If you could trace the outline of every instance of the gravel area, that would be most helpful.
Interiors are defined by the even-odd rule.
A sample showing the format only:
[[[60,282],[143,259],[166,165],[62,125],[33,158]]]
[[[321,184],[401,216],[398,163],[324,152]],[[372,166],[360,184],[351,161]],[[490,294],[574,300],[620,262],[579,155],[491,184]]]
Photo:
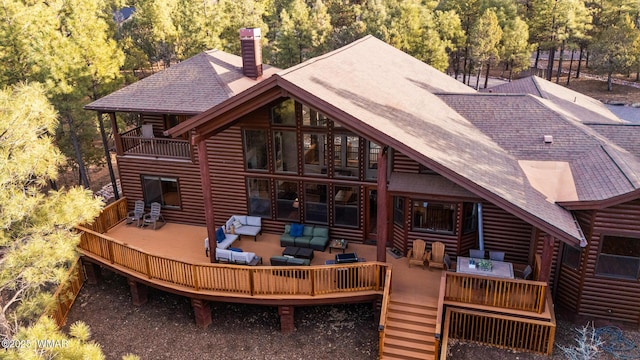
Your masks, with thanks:
[[[276,307],[221,303],[212,303],[213,323],[205,330],[196,327],[189,299],[149,288],[149,302],[139,307],[132,305],[128,286],[125,278],[105,270],[102,281],[96,285],[85,284],[69,314],[67,325],[81,319],[91,327],[92,339],[101,345],[107,359],[120,359],[124,354],[133,353],[144,359],[236,359],[240,360],[263,359],[349,359],[357,360],[376,359],[378,351],[378,333],[371,303],[327,306],[297,307],[295,311],[296,332],[285,334],[280,332],[278,315]]]

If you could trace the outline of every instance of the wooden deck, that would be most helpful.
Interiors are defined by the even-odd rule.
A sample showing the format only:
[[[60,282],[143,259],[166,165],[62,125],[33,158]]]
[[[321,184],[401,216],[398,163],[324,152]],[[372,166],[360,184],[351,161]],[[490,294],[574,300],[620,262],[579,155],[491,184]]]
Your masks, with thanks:
[[[204,239],[207,235],[206,227],[172,223],[168,223],[159,229],[139,228],[134,225],[127,225],[124,221],[120,223],[108,231],[105,235],[120,241],[130,247],[158,256],[194,264],[209,264],[209,258],[205,255],[204,246]],[[396,259],[388,253],[386,261],[393,267],[392,290],[393,294],[404,301],[416,303],[438,301],[441,270],[430,270],[420,267],[413,266],[409,269],[407,257]],[[283,250],[279,243],[280,235],[263,233],[254,241],[252,237],[245,237],[233,243],[233,247],[240,248],[244,251],[254,252],[263,258],[263,265],[269,265],[269,257],[276,255],[281,255]],[[359,257],[363,257],[368,261],[376,261],[376,246],[356,243],[349,243],[347,252],[356,252]],[[329,252],[328,248],[323,252],[314,250],[314,257],[310,265],[323,265],[326,260],[335,258],[336,251]]]

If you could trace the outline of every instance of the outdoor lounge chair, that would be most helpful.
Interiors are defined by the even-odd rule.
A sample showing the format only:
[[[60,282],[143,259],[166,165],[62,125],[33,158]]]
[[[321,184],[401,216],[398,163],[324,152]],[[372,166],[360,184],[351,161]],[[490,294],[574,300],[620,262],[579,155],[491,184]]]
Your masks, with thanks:
[[[484,259],[485,257],[485,252],[484,250],[474,249],[470,249],[469,252],[470,257],[476,259]]]
[[[166,224],[165,220],[161,213],[161,204],[156,202],[151,204],[151,211],[143,216],[143,226],[152,225],[154,230]],[[163,225],[157,226],[158,221],[161,221]]]
[[[526,280],[531,275],[532,271],[532,269],[530,265],[527,265],[523,271],[522,275],[522,279]]]
[[[445,270],[449,271],[456,272],[457,269],[456,268],[457,263],[452,261],[449,255],[447,254],[445,254],[443,259],[445,266]]]
[[[434,242],[431,246],[430,256],[428,259],[429,268],[436,268],[445,269],[444,257],[445,253],[445,247],[444,243],[440,242]]]
[[[504,261],[505,253],[506,252],[494,251],[489,251],[489,256],[490,260],[499,261]]]
[[[424,267],[425,263],[427,259],[428,253],[425,251],[426,245],[425,241],[417,239],[413,241],[413,248],[409,250],[407,255],[409,259],[409,268],[412,265],[419,265]]]
[[[128,216],[127,214],[126,224],[132,224],[134,221],[136,224],[136,226],[141,226],[141,221],[143,217],[144,214],[145,204],[143,200],[139,200],[135,201],[135,206],[133,211],[129,211]]]

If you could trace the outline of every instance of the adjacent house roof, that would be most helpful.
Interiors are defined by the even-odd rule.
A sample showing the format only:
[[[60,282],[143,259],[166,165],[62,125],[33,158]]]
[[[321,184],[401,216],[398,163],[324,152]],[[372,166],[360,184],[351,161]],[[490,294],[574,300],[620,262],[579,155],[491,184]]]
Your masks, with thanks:
[[[610,111],[604,104],[597,100],[575,91],[535,76],[531,76],[483,90],[484,92],[506,94],[530,94],[540,98],[547,99],[562,108],[580,121],[587,123],[623,123],[623,121]]]
[[[164,70],[125,87],[109,95],[99,99],[84,107],[89,110],[104,111],[160,113],[194,115],[202,112],[269,77],[279,69],[263,64],[263,76],[255,81],[242,75],[242,61],[241,57],[217,50],[211,50],[203,52]]]

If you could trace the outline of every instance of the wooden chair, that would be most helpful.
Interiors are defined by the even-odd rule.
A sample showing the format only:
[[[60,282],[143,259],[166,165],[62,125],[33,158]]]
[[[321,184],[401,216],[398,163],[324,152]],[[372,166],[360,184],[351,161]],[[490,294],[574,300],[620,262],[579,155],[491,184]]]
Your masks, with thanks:
[[[489,251],[489,256],[490,260],[499,261],[504,261],[505,253],[506,252],[494,251]]]
[[[440,242],[435,242],[431,244],[431,249],[430,256],[428,262],[429,268],[436,268],[445,269],[445,264],[444,260],[445,254],[445,247],[444,243]]]
[[[166,222],[161,213],[161,204],[157,202],[151,204],[151,211],[143,216],[143,226],[152,225],[154,230],[158,228],[157,224],[160,220],[163,224],[160,227],[167,223]]]
[[[128,212],[127,218],[126,220],[126,224],[132,224],[134,221],[136,224],[136,226],[141,226],[141,218],[142,220],[144,214],[145,204],[143,200],[139,200],[135,201],[135,206],[133,211]]]
[[[419,265],[424,267],[426,261],[429,254],[425,251],[426,247],[426,244],[424,240],[417,239],[413,241],[413,248],[409,250],[407,255],[409,259],[409,268],[412,265]]]
[[[470,258],[480,259],[484,259],[485,257],[485,251],[483,250],[475,249],[471,249],[470,248],[469,253]]]

